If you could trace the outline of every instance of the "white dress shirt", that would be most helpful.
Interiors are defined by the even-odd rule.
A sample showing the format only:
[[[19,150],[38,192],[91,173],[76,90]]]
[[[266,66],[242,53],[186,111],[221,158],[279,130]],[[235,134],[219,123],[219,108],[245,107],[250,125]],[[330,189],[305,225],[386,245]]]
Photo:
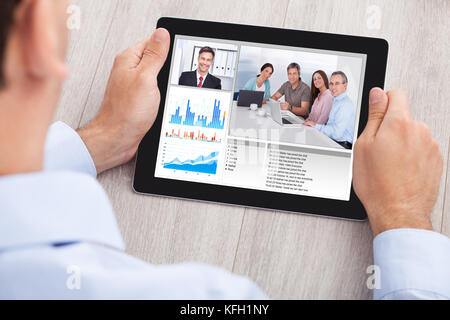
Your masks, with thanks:
[[[208,73],[204,76],[200,75],[198,71],[198,68],[196,72],[197,78],[197,87],[200,83],[200,78],[201,76],[203,80],[202,81],[202,88],[204,84],[207,76],[208,76],[209,73]]]
[[[117,225],[112,208],[105,192],[95,178],[96,169],[87,149],[78,134],[61,121],[52,125],[47,138],[44,171],[0,177],[0,299],[258,299],[267,298],[260,288],[247,278],[233,274],[221,268],[197,263],[185,263],[174,265],[152,265],[124,253],[124,243]],[[423,230],[397,229],[385,232],[377,236],[374,241],[375,264],[379,265],[381,270],[381,288],[374,291],[374,298],[450,298],[450,239],[437,233]]]

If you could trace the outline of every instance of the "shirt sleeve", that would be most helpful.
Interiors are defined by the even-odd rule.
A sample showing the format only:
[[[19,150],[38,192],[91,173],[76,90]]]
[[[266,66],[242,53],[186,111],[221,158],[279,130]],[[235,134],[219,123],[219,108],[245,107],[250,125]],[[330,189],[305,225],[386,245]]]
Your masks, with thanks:
[[[61,170],[66,170],[89,174],[94,177],[97,175],[95,164],[86,146],[78,133],[66,124],[60,121],[58,121],[50,126],[47,136],[45,147],[44,162],[44,170],[48,171]]]
[[[394,229],[383,232],[375,237],[373,245],[374,249],[374,262],[379,272],[379,286],[375,285],[374,294],[374,299],[450,299],[450,238],[433,231],[416,229]]]

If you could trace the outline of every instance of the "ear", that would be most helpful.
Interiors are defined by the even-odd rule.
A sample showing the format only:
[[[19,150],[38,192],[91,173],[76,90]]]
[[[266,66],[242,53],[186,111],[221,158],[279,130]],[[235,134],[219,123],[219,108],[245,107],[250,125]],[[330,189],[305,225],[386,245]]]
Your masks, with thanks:
[[[55,5],[54,1],[50,0],[25,0],[22,4],[16,17],[16,21],[23,55],[25,70],[29,77],[41,79],[64,79],[68,73],[65,63],[65,57],[61,52],[61,48],[66,45],[67,37],[61,36],[67,30],[59,30],[66,27],[61,25],[61,12],[58,12],[60,7]]]

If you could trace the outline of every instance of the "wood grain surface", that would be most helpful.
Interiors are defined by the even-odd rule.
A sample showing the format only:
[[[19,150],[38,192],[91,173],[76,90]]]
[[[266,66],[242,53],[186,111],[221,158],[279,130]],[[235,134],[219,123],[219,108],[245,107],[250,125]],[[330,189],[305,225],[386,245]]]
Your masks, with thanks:
[[[67,60],[71,70],[71,76],[64,86],[56,118],[76,128],[87,124],[99,110],[111,67],[116,54],[151,34],[159,17],[168,16],[357,35],[386,38],[390,46],[386,84],[386,88],[402,88],[409,96],[413,117],[426,123],[439,144],[445,162],[438,199],[432,214],[432,222],[435,230],[450,236],[450,175],[449,167],[450,121],[450,91],[447,86],[450,69],[450,44],[448,40],[450,32],[450,1],[442,0],[341,0],[304,1],[296,0],[230,0],[226,1],[198,0],[179,1],[169,0],[72,0],[81,10],[81,29],[72,31]],[[218,265],[251,278],[272,298],[295,299],[370,299],[373,293],[366,286],[368,266],[372,264],[372,236],[368,222],[357,222],[207,203],[134,194],[131,187],[134,165],[134,161],[104,173],[98,177],[110,197],[127,246],[127,252],[151,263],[160,264],[195,261]]]

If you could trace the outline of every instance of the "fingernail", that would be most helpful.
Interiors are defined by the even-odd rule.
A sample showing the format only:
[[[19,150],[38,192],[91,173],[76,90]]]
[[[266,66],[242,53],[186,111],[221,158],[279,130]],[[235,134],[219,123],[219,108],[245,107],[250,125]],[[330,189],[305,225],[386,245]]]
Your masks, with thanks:
[[[152,38],[154,40],[158,42],[162,42],[166,41],[167,37],[167,33],[161,28],[159,28],[153,33]]]
[[[369,103],[371,104],[375,104],[383,100],[384,96],[384,92],[382,89],[378,88],[375,88],[371,90],[370,94]]]

